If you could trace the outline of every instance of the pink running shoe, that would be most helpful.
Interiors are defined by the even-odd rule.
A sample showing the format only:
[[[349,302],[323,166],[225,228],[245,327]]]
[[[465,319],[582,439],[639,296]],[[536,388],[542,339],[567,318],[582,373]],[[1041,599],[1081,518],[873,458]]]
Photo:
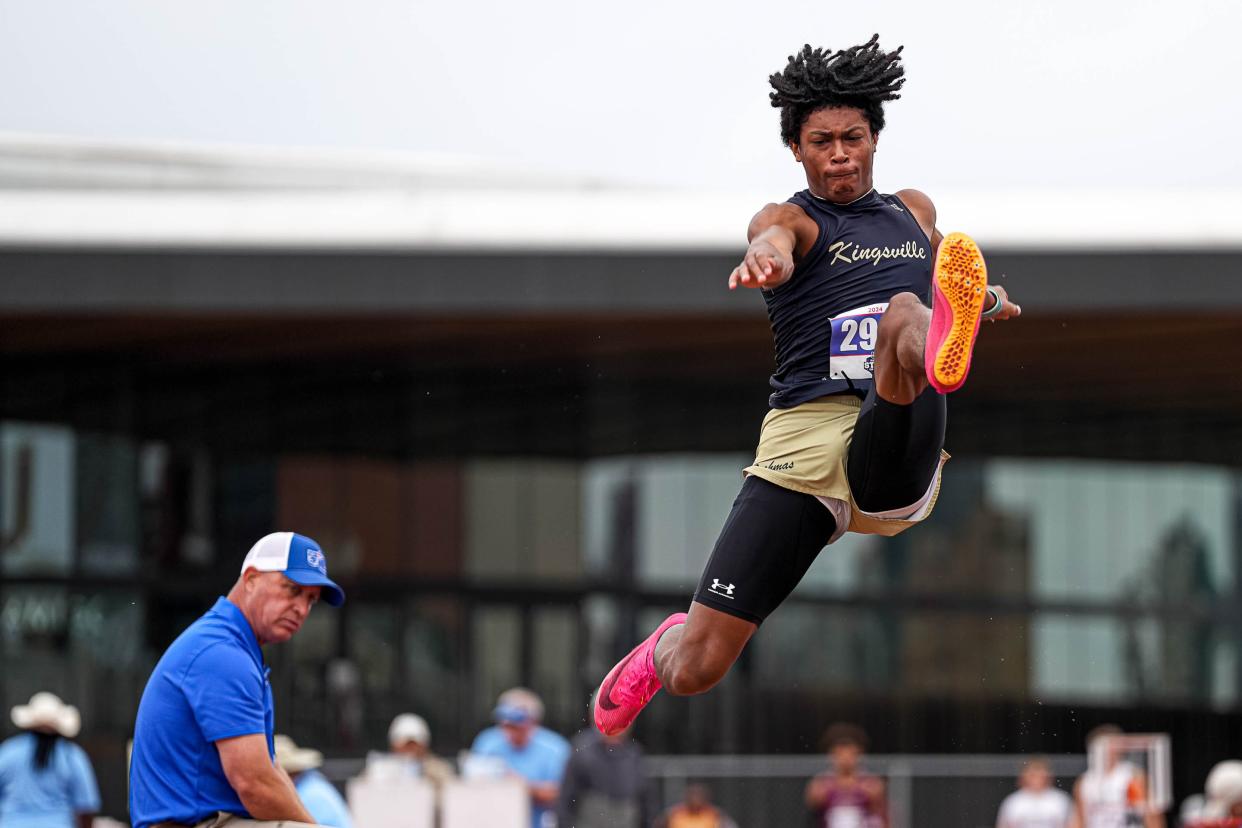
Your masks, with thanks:
[[[986,265],[977,244],[963,233],[952,233],[943,239],[937,253],[933,274],[933,300],[932,317],[925,344],[925,371],[930,384],[942,395],[956,390],[965,382],[970,366],[972,353],[980,322],[980,314],[987,295]]]
[[[654,653],[661,636],[672,627],[686,622],[687,614],[683,612],[671,615],[646,639],[636,647],[607,674],[596,693],[593,703],[594,722],[599,731],[606,735],[616,735],[629,727],[662,686],[655,669]]]

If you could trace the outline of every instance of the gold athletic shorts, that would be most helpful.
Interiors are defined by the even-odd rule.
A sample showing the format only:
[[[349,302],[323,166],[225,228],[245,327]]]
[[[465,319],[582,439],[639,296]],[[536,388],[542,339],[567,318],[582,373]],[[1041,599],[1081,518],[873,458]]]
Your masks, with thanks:
[[[835,499],[848,504],[850,513],[849,531],[861,534],[895,535],[924,520],[933,510],[939,491],[943,466],[950,456],[942,450],[940,462],[924,498],[907,509],[899,510],[900,518],[888,513],[866,513],[858,508],[849,487],[847,465],[850,445],[862,401],[853,395],[833,395],[819,398],[789,409],[771,409],[764,419],[754,463],[743,470],[745,474],[754,475],[784,488],[823,498]]]

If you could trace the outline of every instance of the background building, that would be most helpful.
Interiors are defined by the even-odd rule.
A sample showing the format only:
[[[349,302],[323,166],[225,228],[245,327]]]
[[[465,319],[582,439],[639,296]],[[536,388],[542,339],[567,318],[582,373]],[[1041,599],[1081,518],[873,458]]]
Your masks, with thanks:
[[[109,813],[124,813],[124,747],[144,680],[160,651],[230,583],[250,543],[271,529],[295,528],[323,542],[351,599],[340,612],[316,612],[291,646],[271,652],[279,729],[339,757],[381,745],[393,714],[410,708],[426,714],[442,754],[467,745],[502,688],[525,683],[544,695],[550,723],[565,733],[585,724],[588,694],[612,661],[664,612],[685,605],[740,481],[765,410],[772,345],[760,297],[724,289],[751,212],[782,193],[703,197],[422,163],[418,158],[100,143],[9,135],[0,145],[0,693],[10,706],[50,687],[81,706]],[[1242,545],[1242,236],[1234,203],[1203,192],[1169,196],[1160,228],[1144,220],[1148,204],[1100,192],[1081,202],[953,192],[938,203],[949,224],[977,232],[993,272],[1024,306],[1022,321],[985,328],[969,386],[952,398],[946,487],[929,524],[895,540],[849,537],[829,549],[718,690],[693,702],[664,698],[638,724],[651,753],[812,753],[827,722],[850,717],[868,728],[876,752],[1080,752],[1085,731],[1101,721],[1173,733],[1179,796],[1194,789],[1216,759],[1237,753],[1242,669],[1239,561]]]

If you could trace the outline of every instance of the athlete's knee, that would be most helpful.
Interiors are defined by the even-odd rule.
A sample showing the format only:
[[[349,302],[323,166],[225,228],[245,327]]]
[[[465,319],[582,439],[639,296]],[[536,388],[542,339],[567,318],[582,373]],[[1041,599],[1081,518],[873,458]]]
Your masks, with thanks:
[[[896,347],[898,335],[905,329],[920,322],[927,312],[926,308],[921,301],[914,293],[902,292],[891,298],[887,309],[880,319],[877,346]]]
[[[708,691],[723,679],[741,652],[754,629],[754,624],[719,613],[710,619],[695,618],[683,628],[683,632],[669,658],[662,665],[661,676],[665,689],[675,695],[693,695]],[[696,604],[691,611],[702,610]]]
[[[673,695],[691,695],[700,694],[708,691],[722,680],[732,665],[734,659],[708,653],[690,651],[682,645],[670,667],[669,674],[664,677],[664,688]]]

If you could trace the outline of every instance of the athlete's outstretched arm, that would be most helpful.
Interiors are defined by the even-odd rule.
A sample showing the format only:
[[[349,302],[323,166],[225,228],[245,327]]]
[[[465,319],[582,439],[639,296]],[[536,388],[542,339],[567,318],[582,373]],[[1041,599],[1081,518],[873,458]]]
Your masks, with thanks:
[[[772,288],[784,283],[792,276],[795,262],[803,256],[815,242],[819,228],[802,208],[790,203],[767,205],[752,219],[748,228],[749,245],[743,260],[732,272],[729,278],[730,291],[738,287],[759,288]]]
[[[936,209],[930,198],[919,190],[905,189],[895,194],[909,209],[930,240],[933,258],[943,240],[943,236],[936,226]],[[996,321],[1010,319],[1021,315],[1021,307],[1009,299],[1006,289],[995,283],[988,286],[996,291],[1001,305],[1000,310],[987,317],[991,321]],[[988,300],[982,310],[987,313],[996,306]]]

